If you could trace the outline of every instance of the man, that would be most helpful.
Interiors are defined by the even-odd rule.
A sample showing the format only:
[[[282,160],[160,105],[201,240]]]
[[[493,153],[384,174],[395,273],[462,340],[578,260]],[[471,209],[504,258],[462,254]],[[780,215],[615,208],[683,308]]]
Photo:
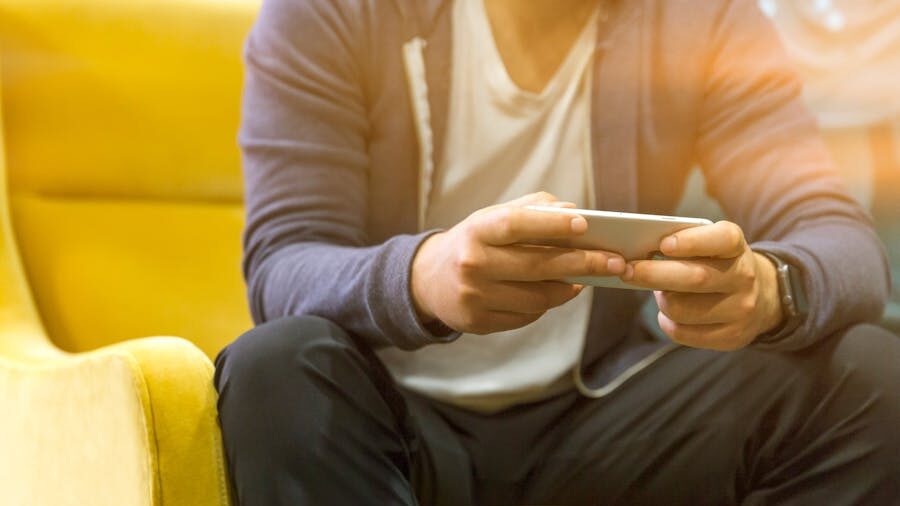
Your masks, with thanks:
[[[222,352],[217,364],[220,416],[236,498],[240,504],[500,505],[505,504],[890,504],[900,498],[898,364],[900,345],[894,337],[862,322],[878,318],[889,286],[882,249],[864,212],[849,198],[834,173],[771,27],[751,1],[437,0],[268,0],[248,41],[246,88],[241,136],[247,185],[246,274],[256,327]],[[628,262],[611,252],[523,246],[525,242],[583,234],[585,221],[524,209],[532,203],[658,213],[672,212],[692,164],[703,167],[710,190],[733,220],[677,233],[659,245],[670,260]],[[657,339],[637,322],[647,291],[590,289],[557,280],[585,276],[615,276],[655,291],[659,326],[672,341]]]

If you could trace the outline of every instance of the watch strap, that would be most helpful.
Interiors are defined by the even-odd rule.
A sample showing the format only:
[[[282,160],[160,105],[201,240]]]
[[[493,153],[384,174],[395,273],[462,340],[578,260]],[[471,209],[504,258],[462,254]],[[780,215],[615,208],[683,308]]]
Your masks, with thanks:
[[[798,269],[782,259],[778,255],[764,251],[758,252],[766,257],[775,265],[779,299],[784,319],[781,325],[770,331],[757,336],[755,343],[772,343],[777,342],[787,337],[804,323],[807,313],[807,304],[803,282]]]

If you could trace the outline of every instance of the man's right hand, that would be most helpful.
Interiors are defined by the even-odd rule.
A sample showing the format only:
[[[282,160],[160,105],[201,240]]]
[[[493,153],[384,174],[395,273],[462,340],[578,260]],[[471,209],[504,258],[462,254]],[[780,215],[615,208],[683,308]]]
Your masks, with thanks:
[[[527,205],[555,205],[572,208],[573,204],[558,202],[553,195],[542,192],[477,211],[449,230],[431,236],[422,244],[413,261],[411,288],[416,309],[423,323],[439,321],[457,331],[476,334],[485,334],[518,328],[534,322],[550,309],[565,303],[579,294],[583,286],[556,281],[567,277],[620,275],[625,271],[625,261],[620,255],[608,252],[530,245],[525,243],[543,240],[574,238],[587,230],[587,221],[581,216],[550,213],[527,209]]]

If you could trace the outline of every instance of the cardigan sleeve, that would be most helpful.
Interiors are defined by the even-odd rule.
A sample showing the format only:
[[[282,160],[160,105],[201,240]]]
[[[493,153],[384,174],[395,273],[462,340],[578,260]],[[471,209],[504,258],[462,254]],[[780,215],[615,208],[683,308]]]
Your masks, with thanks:
[[[773,26],[752,0],[725,1],[709,48],[697,145],[698,157],[707,179],[710,194],[719,201],[727,216],[742,227],[753,249],[772,253],[801,269],[811,311],[801,328],[778,342],[757,345],[780,350],[802,349],[853,323],[877,320],[882,313],[890,285],[888,265],[883,248],[864,209],[850,197],[819,135],[817,124],[802,102],[802,84],[792,69]]]
[[[316,315],[329,319],[374,347],[393,345],[407,350],[456,337],[432,335],[418,320],[410,294],[410,268],[415,252],[430,232],[395,236],[380,244],[369,244],[366,233],[367,185],[369,162],[367,151],[368,122],[359,64],[362,14],[340,2],[321,0],[266,0],[245,47],[246,72],[239,140],[242,151],[246,193],[246,220],[243,264],[252,316],[257,323],[289,315]]]

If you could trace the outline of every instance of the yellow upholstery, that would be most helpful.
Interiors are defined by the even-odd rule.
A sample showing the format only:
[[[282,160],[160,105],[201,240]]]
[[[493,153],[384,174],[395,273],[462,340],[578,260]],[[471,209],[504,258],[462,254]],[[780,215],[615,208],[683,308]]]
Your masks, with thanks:
[[[54,342],[68,351],[83,351],[131,337],[160,333],[188,336],[210,356],[249,323],[239,268],[241,177],[236,137],[241,76],[240,48],[256,9],[256,2],[213,0],[0,0],[0,29],[9,183],[13,221],[38,309]]]
[[[0,0],[0,89],[2,93],[0,159],[0,469],[0,505],[226,505],[228,500],[210,357],[250,325],[240,273],[241,183],[236,136],[241,75],[240,49],[258,6],[258,0]]]
[[[212,357],[227,342],[249,326],[245,299],[239,269],[241,212],[238,206],[181,202],[113,201],[89,199],[65,200],[23,194],[12,199],[16,229],[36,300],[55,344],[67,350],[88,350],[125,338],[154,334],[187,336]]]

